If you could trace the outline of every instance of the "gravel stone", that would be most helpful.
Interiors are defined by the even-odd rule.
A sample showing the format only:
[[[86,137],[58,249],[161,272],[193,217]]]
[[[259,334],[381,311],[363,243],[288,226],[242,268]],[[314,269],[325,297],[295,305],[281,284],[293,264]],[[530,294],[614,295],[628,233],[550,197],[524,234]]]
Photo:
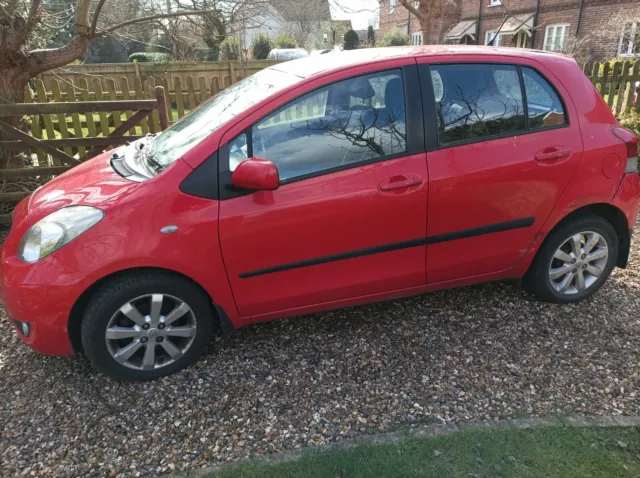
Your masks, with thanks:
[[[185,472],[214,464],[301,450],[306,447],[343,442],[404,427],[417,429],[427,423],[441,423],[443,432],[456,424],[573,414],[614,416],[619,425],[640,425],[625,421],[624,416],[640,415],[640,250],[634,247],[627,270],[616,269],[608,283],[592,298],[575,306],[542,303],[515,286],[504,283],[486,284],[248,327],[240,330],[231,345],[212,344],[205,356],[189,369],[157,381],[141,383],[118,382],[100,375],[81,357],[60,358],[40,356],[20,341],[4,315],[0,311],[0,476],[146,476]]]

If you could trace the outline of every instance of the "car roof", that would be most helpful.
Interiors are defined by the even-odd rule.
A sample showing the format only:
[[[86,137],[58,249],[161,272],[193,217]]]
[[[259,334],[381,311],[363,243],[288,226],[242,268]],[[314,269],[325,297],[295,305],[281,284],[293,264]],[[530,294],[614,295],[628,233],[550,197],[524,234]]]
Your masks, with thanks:
[[[321,73],[339,70],[346,67],[410,57],[430,57],[464,55],[481,55],[489,57],[502,56],[517,57],[541,60],[552,56],[558,58],[564,57],[571,61],[571,57],[564,55],[544,51],[507,47],[493,47],[469,45],[427,45],[421,46],[371,48],[337,52],[333,55],[316,56],[289,61],[269,67],[284,72],[300,77],[305,78]]]

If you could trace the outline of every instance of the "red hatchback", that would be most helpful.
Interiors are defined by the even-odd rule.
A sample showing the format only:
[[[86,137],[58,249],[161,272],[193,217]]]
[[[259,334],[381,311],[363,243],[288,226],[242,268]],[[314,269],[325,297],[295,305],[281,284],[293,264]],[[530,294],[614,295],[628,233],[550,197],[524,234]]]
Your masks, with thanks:
[[[1,251],[2,301],[22,340],[43,354],[64,355],[82,350],[101,372],[122,379],[149,379],[176,372],[198,357],[216,329],[225,332],[256,322],[497,279],[518,279],[542,300],[565,303],[586,299],[601,287],[615,266],[626,267],[640,196],[636,137],[621,127],[575,61],[563,56],[518,49],[438,46],[360,50],[298,60],[270,67],[230,87],[161,134],[148,137],[89,161],[43,186],[15,209],[13,228]]]

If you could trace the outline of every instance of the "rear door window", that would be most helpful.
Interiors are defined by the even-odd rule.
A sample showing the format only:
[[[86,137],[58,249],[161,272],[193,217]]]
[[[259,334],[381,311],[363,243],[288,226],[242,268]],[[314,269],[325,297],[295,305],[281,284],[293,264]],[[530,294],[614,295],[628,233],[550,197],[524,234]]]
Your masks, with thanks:
[[[431,66],[436,105],[439,139],[441,145],[470,141],[526,131],[526,126],[523,99],[517,67],[509,65],[465,64],[448,64]]]

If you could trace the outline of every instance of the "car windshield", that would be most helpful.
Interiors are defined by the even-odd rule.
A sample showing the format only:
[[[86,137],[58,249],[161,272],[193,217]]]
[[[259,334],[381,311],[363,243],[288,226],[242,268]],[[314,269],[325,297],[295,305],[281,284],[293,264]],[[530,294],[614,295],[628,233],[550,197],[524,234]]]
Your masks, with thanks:
[[[154,148],[154,159],[164,168],[175,161],[199,142],[230,120],[264,99],[302,80],[302,78],[273,69],[264,69],[226,89],[174,124],[156,137]]]

